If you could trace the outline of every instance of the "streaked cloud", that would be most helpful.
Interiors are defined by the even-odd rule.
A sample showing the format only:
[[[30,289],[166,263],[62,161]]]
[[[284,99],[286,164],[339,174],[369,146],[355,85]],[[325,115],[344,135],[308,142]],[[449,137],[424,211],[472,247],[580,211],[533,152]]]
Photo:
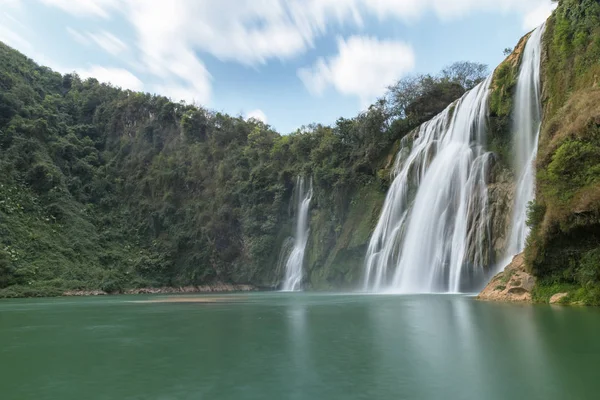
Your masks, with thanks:
[[[88,68],[80,69],[76,69],[75,72],[84,79],[91,78],[96,78],[99,82],[110,83],[115,86],[136,91],[144,91],[144,84],[139,78],[126,69],[120,68],[111,68],[95,65]]]
[[[88,33],[89,36],[96,44],[109,53],[113,55],[117,55],[128,49],[128,46],[124,42],[114,35],[106,31],[102,31],[96,34],[92,33]]]
[[[66,29],[70,36],[78,43],[84,45],[88,45],[91,43],[89,38],[85,35],[70,27],[67,27]]]
[[[347,27],[362,30],[368,18],[403,23],[415,23],[429,13],[444,21],[455,19],[477,12],[522,14],[523,26],[528,29],[542,22],[552,8],[551,0],[274,0],[77,0],[38,0],[45,4],[59,8],[75,16],[93,18],[97,21],[113,18],[126,21],[134,33],[135,41],[127,43],[106,27],[100,33],[71,35],[81,43],[89,39],[113,55],[119,55],[130,49],[134,49],[136,59],[129,61],[138,65],[162,83],[147,87],[170,88],[168,92],[205,102],[210,101],[212,77],[201,58],[203,54],[209,54],[221,61],[251,66],[256,68],[273,60],[291,60],[314,48],[318,39]],[[379,92],[381,83],[404,73],[414,62],[406,45],[401,49],[396,46],[391,50],[398,51],[401,59],[388,68],[370,60],[363,61],[351,56],[351,52],[374,52],[381,56],[373,42],[386,43],[372,38],[367,41],[342,41],[338,49],[338,54],[316,61],[311,70],[304,69],[299,73],[305,84],[314,92],[331,85],[341,93],[357,96],[363,101]],[[338,73],[354,76],[367,68],[374,68],[377,72],[367,76],[368,85],[361,82],[344,83],[339,81]]]
[[[123,6],[126,2],[122,0],[43,0],[38,0],[47,5],[57,7],[71,14],[78,16],[92,16],[105,18],[109,18],[111,12]]]

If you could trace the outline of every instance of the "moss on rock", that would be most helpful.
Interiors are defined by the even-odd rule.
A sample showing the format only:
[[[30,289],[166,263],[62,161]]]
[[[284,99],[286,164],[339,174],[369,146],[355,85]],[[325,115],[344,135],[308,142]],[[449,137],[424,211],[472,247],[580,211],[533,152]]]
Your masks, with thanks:
[[[544,116],[540,137],[537,163],[537,200],[530,208],[530,225],[532,229],[526,250],[526,260],[529,267],[539,279],[533,297],[535,301],[548,302],[556,293],[568,293],[561,302],[596,305],[600,305],[600,277],[596,277],[596,270],[600,268],[600,257],[595,257],[600,251],[600,87],[597,80],[600,75],[600,3],[592,0],[563,0],[548,22],[544,42],[544,53],[542,69]]]

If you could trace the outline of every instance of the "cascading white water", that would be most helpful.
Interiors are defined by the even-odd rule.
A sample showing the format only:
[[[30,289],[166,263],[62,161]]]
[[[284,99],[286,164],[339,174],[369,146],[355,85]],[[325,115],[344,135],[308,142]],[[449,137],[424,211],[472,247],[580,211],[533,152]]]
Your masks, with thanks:
[[[416,133],[404,139],[395,166],[395,178],[388,193],[381,216],[370,242],[367,254],[364,288],[368,291],[386,290],[403,293],[446,292],[458,292],[466,275],[483,274],[483,266],[488,264],[489,227],[486,177],[492,154],[484,150],[487,133],[486,122],[491,76],[430,121],[422,125]]]
[[[486,145],[486,123],[490,77],[430,121],[422,125],[415,134],[404,138],[393,172],[395,178],[390,188],[378,223],[370,241],[366,258],[364,287],[366,291],[387,291],[403,293],[458,292],[465,288],[476,286],[485,277],[484,268],[491,264],[491,239],[487,181],[492,154],[484,150]],[[541,26],[532,33],[524,50],[518,80],[513,131],[515,160],[514,167],[518,178],[507,256],[511,257],[523,250],[527,234],[526,217],[527,203],[534,198],[535,185],[534,164],[541,121],[540,80],[541,39],[545,29]]]
[[[518,178],[511,226],[511,232],[507,252],[508,262],[515,255],[523,251],[529,230],[526,223],[527,204],[535,198],[535,170],[534,166],[538,145],[542,114],[540,80],[541,48],[542,37],[546,26],[542,25],[532,33],[524,49],[518,79],[514,104],[513,147],[515,173]]]
[[[296,231],[294,239],[294,244],[291,252],[286,262],[285,271],[285,276],[282,287],[283,291],[298,291],[302,289],[303,271],[303,265],[306,245],[309,237],[308,215],[313,192],[312,184],[311,180],[307,191],[305,187],[305,181],[303,177],[297,177],[296,194],[298,200],[297,207],[297,212]]]

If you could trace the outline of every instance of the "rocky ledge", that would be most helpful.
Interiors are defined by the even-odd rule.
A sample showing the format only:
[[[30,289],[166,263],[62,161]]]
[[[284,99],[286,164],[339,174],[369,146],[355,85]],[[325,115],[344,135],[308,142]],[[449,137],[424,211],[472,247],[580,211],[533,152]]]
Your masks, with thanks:
[[[209,285],[177,287],[145,288],[131,289],[115,293],[110,293],[100,290],[77,290],[64,292],[62,296],[95,296],[115,294],[126,294],[130,295],[147,294],[180,294],[203,293],[243,292],[255,291],[259,289],[251,285],[237,285],[231,284],[217,283]]]
[[[531,292],[535,285],[535,278],[525,269],[524,254],[519,254],[513,258],[512,262],[506,267],[504,271],[496,275],[478,296],[479,300],[489,301],[510,302],[532,302],[532,296]]]

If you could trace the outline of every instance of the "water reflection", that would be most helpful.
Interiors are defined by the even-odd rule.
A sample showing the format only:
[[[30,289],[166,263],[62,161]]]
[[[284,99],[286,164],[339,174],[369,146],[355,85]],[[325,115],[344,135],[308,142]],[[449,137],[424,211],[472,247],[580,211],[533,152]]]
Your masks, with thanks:
[[[108,301],[103,307],[97,299],[93,309],[60,305],[38,312],[29,310],[1,313],[0,340],[4,345],[0,352],[10,363],[0,364],[4,398],[171,398],[194,399],[370,399],[595,399],[600,391],[597,366],[600,355],[600,310],[490,304],[459,296],[372,296],[275,293],[246,295],[250,301],[212,304],[140,304],[124,303],[118,307]],[[120,330],[90,329],[101,324],[117,324],[121,326]]]
[[[558,310],[543,306],[489,304],[458,296],[409,296],[401,299],[378,297],[371,305],[368,321],[371,331],[372,355],[378,366],[374,384],[380,385],[383,393],[401,393],[407,398],[440,398],[441,393],[446,398],[477,399],[530,398],[572,398],[576,392],[581,399],[590,393],[590,383],[597,384],[592,378],[582,385],[580,361],[571,354],[557,337],[579,336],[585,338],[598,329],[600,320],[568,311]],[[598,346],[591,340],[577,347],[598,356]],[[593,365],[594,356],[587,353],[587,360]],[[392,382],[389,378],[391,374],[397,378]]]

